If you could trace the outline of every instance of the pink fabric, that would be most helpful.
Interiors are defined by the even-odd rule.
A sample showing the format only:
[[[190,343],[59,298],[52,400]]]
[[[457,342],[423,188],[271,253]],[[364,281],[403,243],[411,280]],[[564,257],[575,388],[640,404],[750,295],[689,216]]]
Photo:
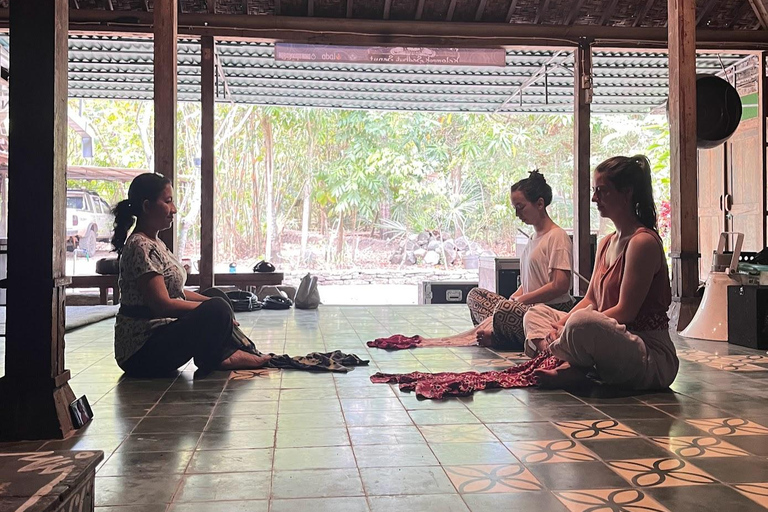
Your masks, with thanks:
[[[538,380],[534,375],[535,370],[552,370],[563,362],[556,358],[547,350],[529,361],[509,368],[503,371],[474,372],[452,373],[454,372],[430,373],[414,372],[406,374],[389,374],[377,373],[371,376],[371,381],[375,383],[398,383],[401,391],[415,391],[418,398],[439,399],[448,396],[465,396],[470,395],[479,390],[498,388],[507,388],[528,387],[538,385]]]
[[[423,339],[422,337],[417,335],[410,337],[398,334],[385,338],[378,338],[372,341],[367,342],[368,347],[380,348],[384,349],[395,350],[407,349],[420,346]]]

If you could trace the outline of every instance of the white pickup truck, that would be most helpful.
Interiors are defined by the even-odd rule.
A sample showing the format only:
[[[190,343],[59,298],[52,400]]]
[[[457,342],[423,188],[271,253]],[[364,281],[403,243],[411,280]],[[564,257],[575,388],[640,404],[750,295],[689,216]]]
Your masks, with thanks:
[[[113,224],[113,217],[110,206],[94,192],[85,190],[67,189],[67,195],[66,224],[69,243],[73,248],[79,247],[87,252],[89,256],[95,256],[97,241],[108,241],[111,236]]]

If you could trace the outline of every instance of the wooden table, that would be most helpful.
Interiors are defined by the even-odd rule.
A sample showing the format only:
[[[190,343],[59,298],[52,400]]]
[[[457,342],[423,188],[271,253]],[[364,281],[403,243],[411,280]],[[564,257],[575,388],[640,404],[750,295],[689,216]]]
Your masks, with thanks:
[[[214,286],[235,286],[241,289],[251,288],[255,288],[266,285],[279,285],[283,283],[284,274],[280,272],[263,273],[255,272],[249,273],[218,273],[214,275]],[[200,274],[188,274],[186,286],[199,286],[200,278]]]

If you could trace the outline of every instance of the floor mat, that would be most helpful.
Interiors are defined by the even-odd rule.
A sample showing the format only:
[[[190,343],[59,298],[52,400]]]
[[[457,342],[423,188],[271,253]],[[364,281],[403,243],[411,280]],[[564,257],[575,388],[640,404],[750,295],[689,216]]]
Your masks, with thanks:
[[[95,306],[66,306],[66,332],[110,318],[115,317],[120,305],[110,306],[112,305],[99,305]],[[5,334],[6,307],[0,307],[0,333]]]

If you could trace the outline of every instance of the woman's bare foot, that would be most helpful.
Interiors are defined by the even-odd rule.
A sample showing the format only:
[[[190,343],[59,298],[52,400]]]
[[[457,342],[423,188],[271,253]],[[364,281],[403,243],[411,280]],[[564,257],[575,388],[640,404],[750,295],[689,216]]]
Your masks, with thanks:
[[[270,360],[272,356],[266,355],[259,356],[240,350],[238,350],[228,358],[220,363],[219,370],[247,370],[260,368],[267,364]]]
[[[552,370],[536,370],[533,375],[538,379],[539,387],[546,389],[551,389],[572,388],[587,385],[591,382],[587,377],[586,373],[583,369],[572,367],[567,363],[564,363]]]
[[[493,343],[492,336],[493,332],[485,330],[478,330],[476,333],[476,338],[479,345],[485,347],[492,347]]]

